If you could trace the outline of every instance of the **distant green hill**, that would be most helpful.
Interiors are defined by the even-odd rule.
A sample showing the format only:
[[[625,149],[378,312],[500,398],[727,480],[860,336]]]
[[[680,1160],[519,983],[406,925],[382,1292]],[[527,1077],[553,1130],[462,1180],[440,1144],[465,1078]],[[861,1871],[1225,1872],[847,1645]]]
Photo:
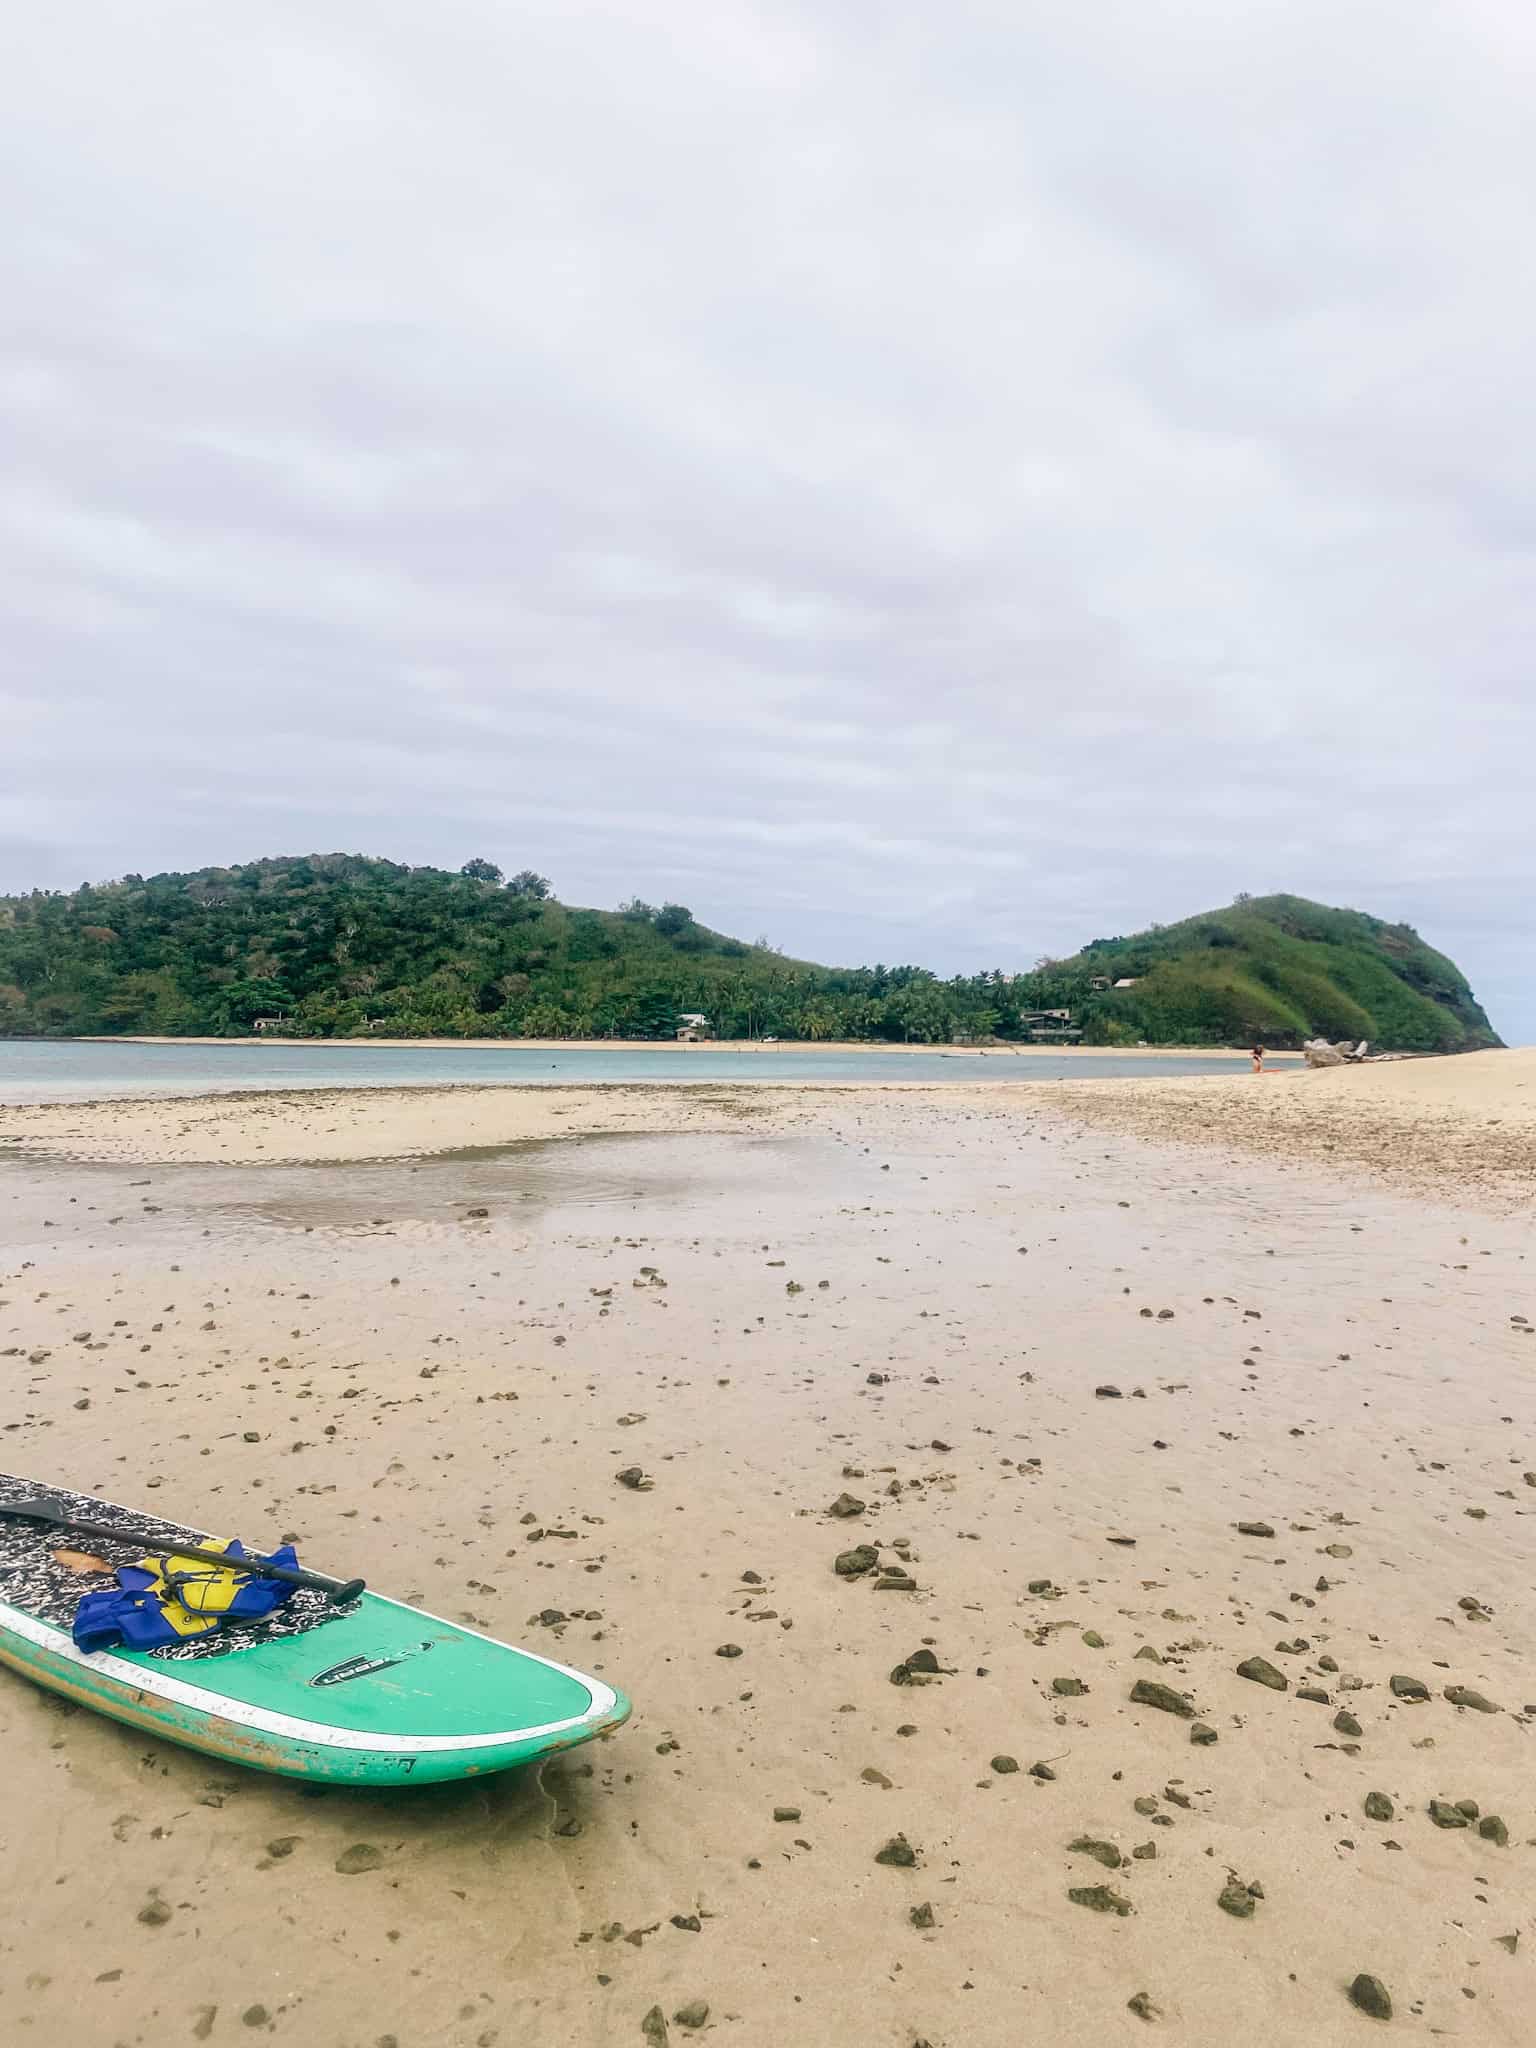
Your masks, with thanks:
[[[671,1037],[687,1012],[704,1013],[720,1036],[949,1038],[953,1005],[935,978],[914,967],[840,972],[810,965],[708,930],[682,905],[632,903],[612,912],[566,907],[529,871],[506,880],[488,861],[470,861],[460,873],[335,853],[263,860],[236,867],[124,879],[67,894],[40,892],[0,899],[0,1034],[245,1035],[263,1018],[301,1035]]]
[[[1095,1042],[1206,1043],[1262,1039],[1272,1046],[1292,1046],[1311,1036],[1371,1041],[1376,1047],[1443,1053],[1500,1044],[1461,972],[1408,926],[1284,894],[1258,898],[1241,897],[1229,907],[1127,937],[1097,940],[1049,972]],[[1132,980],[1129,988],[1101,987],[1101,983]]]
[[[1266,898],[1127,939],[1098,940],[1073,959],[1014,976],[1000,970],[942,981],[919,967],[822,968],[709,930],[677,903],[603,911],[565,907],[531,871],[506,879],[486,861],[471,861],[458,873],[339,853],[287,858],[0,898],[0,1035],[153,1034],[246,1036],[261,1018],[300,1036],[672,1037],[687,1013],[703,1013],[714,1035],[946,1043],[956,1034],[1017,1040],[1036,1027],[1030,1011],[1068,1007],[1089,1043],[1294,1043],[1315,1032],[1419,1051],[1498,1043],[1459,972],[1407,928],[1285,897]],[[1120,992],[1094,985],[1129,976],[1136,985]]]

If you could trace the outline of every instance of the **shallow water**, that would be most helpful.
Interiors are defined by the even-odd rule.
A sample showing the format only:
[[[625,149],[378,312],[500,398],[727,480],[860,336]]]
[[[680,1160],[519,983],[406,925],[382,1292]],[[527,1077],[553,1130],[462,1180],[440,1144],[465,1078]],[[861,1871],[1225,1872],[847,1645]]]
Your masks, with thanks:
[[[419,1048],[315,1043],[145,1044],[131,1042],[0,1040],[0,1102],[22,1103],[296,1088],[697,1081],[988,1082],[1190,1075],[1239,1072],[1230,1057],[1182,1053],[1130,1057],[1112,1052],[1050,1054],[794,1050],[748,1052],[706,1045],[684,1051],[584,1044],[558,1049],[464,1047],[447,1044]],[[1273,1061],[1277,1068],[1301,1064],[1291,1055]]]

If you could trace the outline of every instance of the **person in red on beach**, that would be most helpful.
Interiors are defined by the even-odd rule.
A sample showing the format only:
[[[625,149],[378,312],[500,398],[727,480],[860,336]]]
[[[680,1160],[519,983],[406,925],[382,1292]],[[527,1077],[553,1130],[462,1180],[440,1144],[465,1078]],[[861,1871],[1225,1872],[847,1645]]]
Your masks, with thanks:
[[[1255,1075],[1263,1072],[1263,1063],[1265,1048],[1260,1044],[1254,1044],[1251,1049],[1251,1054],[1253,1065],[1252,1070]]]

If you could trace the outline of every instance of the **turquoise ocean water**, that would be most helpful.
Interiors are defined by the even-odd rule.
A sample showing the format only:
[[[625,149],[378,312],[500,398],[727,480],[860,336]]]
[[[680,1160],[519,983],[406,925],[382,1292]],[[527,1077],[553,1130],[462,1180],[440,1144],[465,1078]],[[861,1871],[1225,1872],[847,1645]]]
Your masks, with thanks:
[[[1244,1072],[1232,1060],[1192,1054],[1128,1057],[1108,1051],[1063,1056],[1050,1053],[963,1055],[932,1052],[782,1050],[738,1051],[706,1044],[680,1051],[582,1044],[554,1050],[461,1047],[448,1044],[411,1048],[302,1042],[150,1045],[120,1042],[0,1040],[0,1102],[14,1103],[299,1088],[465,1084],[573,1084],[589,1082],[1008,1082]],[[1274,1064],[1300,1065],[1295,1055]]]

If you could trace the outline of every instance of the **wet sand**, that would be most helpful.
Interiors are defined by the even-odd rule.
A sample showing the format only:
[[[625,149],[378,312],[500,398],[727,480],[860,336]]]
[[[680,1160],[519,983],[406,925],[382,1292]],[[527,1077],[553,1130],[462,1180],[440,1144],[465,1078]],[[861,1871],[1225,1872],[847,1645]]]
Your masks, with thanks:
[[[1523,2044],[1535,1919],[1530,1534],[1536,1503],[1536,1290],[1522,1218],[1388,1191],[1350,1163],[1263,1157],[1234,1136],[1151,1143],[1039,1091],[894,1089],[542,1092],[537,1111],[586,1138],[545,1138],[519,1090],[455,1090],[387,1104],[357,1098],[6,1112],[0,1154],[0,1468],[75,1483],[263,1540],[293,1534],[305,1557],[612,1677],[638,1702],[630,1726],[545,1770],[459,1789],[316,1796],[154,1743],[0,1675],[8,1770],[0,1839],[14,1882],[0,1934],[0,2041],[279,2040],[333,2048],[585,2044],[698,2040],[960,2046],[1353,2042],[1381,2031],[1345,1995],[1360,1971],[1387,1985],[1399,2034]],[[910,1568],[910,1592],[836,1574],[833,1559],[862,1542]],[[1192,1743],[1190,1720],[1130,1700],[1138,1679],[1189,1697],[1215,1744]],[[1429,1801],[1473,1801],[1508,1830],[1436,1826]],[[347,1877],[335,1863],[359,1841],[383,1851],[383,1868]],[[1257,1655],[1288,1679],[1283,1693],[1237,1675]],[[1132,1908],[1125,1916],[1071,1900],[1103,1885]],[[891,1683],[922,1648],[941,1672]],[[638,1462],[656,1484],[632,1493],[614,1475]],[[900,1834],[916,1865],[875,1861]],[[1469,1686],[1501,1712],[1451,1704]],[[671,2018],[706,2000],[702,2031]]]

